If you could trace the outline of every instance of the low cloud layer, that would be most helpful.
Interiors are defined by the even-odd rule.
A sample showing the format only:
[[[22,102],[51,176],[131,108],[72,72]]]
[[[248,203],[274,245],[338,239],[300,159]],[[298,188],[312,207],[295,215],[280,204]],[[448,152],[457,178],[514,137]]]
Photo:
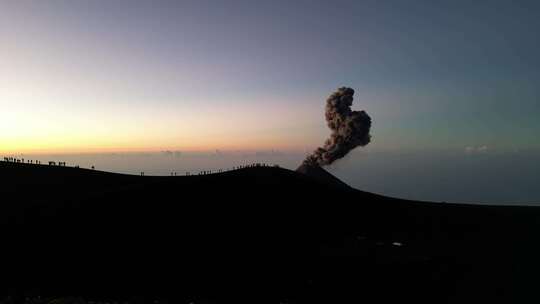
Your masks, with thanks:
[[[489,151],[489,147],[485,145],[481,146],[477,146],[479,147],[473,146],[469,146],[465,147],[465,153],[470,154],[481,154],[486,153]]]

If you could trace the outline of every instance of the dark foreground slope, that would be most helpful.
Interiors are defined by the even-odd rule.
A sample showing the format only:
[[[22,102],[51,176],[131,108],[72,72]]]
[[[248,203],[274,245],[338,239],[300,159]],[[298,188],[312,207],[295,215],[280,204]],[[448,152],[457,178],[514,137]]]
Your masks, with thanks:
[[[205,303],[351,303],[393,300],[438,303],[519,302],[528,303],[538,301],[536,290],[538,270],[540,210],[532,207],[497,207],[414,202],[388,198],[322,182],[299,173],[279,168],[250,168],[212,175],[183,177],[139,177],[72,168],[0,163],[1,225],[0,286],[4,291],[46,294],[119,295],[158,294],[185,304],[190,301]]]

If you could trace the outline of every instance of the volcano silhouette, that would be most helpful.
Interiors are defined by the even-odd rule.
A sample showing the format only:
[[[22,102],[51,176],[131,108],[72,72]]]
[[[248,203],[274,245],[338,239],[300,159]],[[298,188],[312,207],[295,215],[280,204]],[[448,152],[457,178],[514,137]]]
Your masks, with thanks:
[[[351,187],[321,167],[316,165],[303,164],[297,168],[296,171],[297,172],[304,174],[317,181],[334,187],[349,188]]]
[[[388,197],[351,188],[320,166],[302,165],[294,171],[278,167],[248,167],[214,174],[181,176],[143,176],[119,174],[79,168],[17,163],[0,161],[0,270],[0,294],[82,294],[107,299],[109,294],[128,295],[135,291],[143,294],[170,295],[171,303],[329,303],[402,302],[410,299],[417,303],[534,303],[538,299],[536,277],[540,270],[540,246],[536,245],[540,231],[540,207],[474,205],[412,201]],[[492,290],[505,290],[503,295]]]

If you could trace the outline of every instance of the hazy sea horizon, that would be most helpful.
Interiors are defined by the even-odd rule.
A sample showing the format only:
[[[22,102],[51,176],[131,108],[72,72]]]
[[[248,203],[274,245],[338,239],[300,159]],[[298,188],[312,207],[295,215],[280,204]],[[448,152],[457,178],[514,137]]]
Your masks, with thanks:
[[[469,149],[464,151],[449,151],[437,153],[417,151],[413,152],[396,152],[354,151],[347,157],[326,168],[330,172],[353,187],[361,190],[399,198],[439,202],[540,205],[540,188],[536,185],[540,177],[540,156],[535,151],[523,152],[517,151],[496,153],[479,149],[473,151]],[[142,172],[147,176],[170,176],[172,172],[178,175],[195,174],[203,170],[207,171],[228,170],[238,166],[255,163],[264,163],[294,170],[299,166],[307,154],[302,152],[284,152],[275,150],[257,151],[224,151],[188,152],[167,150],[158,152],[130,152],[67,154],[18,154],[4,155],[40,161],[45,165],[49,161],[63,161],[68,166],[77,166],[110,172],[138,175]]]

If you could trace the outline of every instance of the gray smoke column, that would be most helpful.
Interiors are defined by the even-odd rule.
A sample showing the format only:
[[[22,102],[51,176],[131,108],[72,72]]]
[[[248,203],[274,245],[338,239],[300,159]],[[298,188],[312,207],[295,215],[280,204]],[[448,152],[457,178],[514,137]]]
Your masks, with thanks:
[[[318,148],[310,155],[305,160],[303,164],[313,166],[323,166],[331,164],[335,161],[343,157],[353,149],[359,146],[366,146],[371,140],[370,130],[371,128],[371,117],[364,111],[352,111],[351,108],[353,100],[354,89],[346,87],[342,87],[329,96],[326,102],[326,110],[325,115],[328,126],[332,132],[330,137],[325,142],[324,146]]]

